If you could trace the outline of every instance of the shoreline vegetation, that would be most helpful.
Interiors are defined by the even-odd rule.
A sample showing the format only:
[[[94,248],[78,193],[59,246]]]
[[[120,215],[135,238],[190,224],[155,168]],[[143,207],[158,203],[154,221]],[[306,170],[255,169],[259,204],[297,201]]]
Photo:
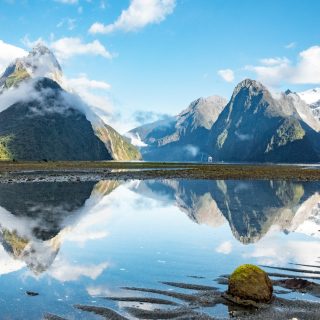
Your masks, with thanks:
[[[153,162],[87,161],[45,161],[0,161],[0,183],[12,182],[49,181],[61,180],[74,181],[97,181],[105,179],[118,179],[122,180],[135,179],[141,180],[148,179],[189,179],[236,180],[248,179],[249,180],[274,180],[309,181],[320,181],[320,166],[309,164],[297,165],[279,164],[236,164],[214,163],[210,164],[204,163]]]

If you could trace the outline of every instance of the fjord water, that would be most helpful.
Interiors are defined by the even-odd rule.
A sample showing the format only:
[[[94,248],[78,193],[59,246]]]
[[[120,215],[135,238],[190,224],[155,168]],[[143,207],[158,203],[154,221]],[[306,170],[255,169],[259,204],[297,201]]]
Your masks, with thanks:
[[[103,298],[134,296],[122,287],[150,288],[186,292],[186,290],[168,287],[160,281],[191,283],[226,288],[213,280],[220,276],[231,273],[234,268],[243,263],[315,270],[311,267],[292,266],[292,263],[314,265],[319,261],[320,243],[320,182],[175,180],[125,181],[37,183],[0,184],[0,222],[1,236],[0,259],[0,310],[2,319],[41,319],[45,313],[52,313],[68,319],[99,319],[94,315],[74,308],[75,303],[108,307],[129,318],[133,318],[125,307],[134,306],[149,310],[160,306],[146,303],[140,304],[113,301]],[[224,317],[228,316],[227,307],[221,306],[213,308],[200,308],[202,313]],[[315,300],[313,296],[289,293],[285,298]],[[36,296],[26,295],[27,290],[40,294]],[[144,295],[140,291],[136,296]]]

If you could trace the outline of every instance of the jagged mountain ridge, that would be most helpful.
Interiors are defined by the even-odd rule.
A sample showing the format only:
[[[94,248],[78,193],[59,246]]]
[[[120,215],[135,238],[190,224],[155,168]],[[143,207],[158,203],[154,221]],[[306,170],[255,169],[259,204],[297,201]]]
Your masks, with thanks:
[[[185,119],[194,119],[193,109],[200,110],[198,100],[192,103],[188,109],[176,117],[167,122],[157,122],[134,129],[130,132],[135,134],[147,145],[140,148],[146,160],[163,161],[167,160],[186,161],[192,160],[201,161],[206,160],[209,155],[216,161],[245,162],[270,162],[307,163],[320,161],[320,129],[319,104],[310,105],[302,99],[301,94],[294,93],[289,90],[278,94],[272,93],[264,86],[255,80],[245,79],[236,86],[230,100],[212,119],[207,126],[203,125],[200,132],[193,121],[185,121]],[[205,104],[206,110],[213,111],[213,103]],[[181,132],[186,133],[186,140]],[[193,157],[188,157],[189,150]],[[176,130],[177,126],[182,129]],[[178,124],[182,122],[182,127]]]
[[[179,115],[168,119],[159,121],[139,127],[130,131],[129,136],[135,136],[148,146],[141,148],[142,153],[145,160],[159,160],[172,160],[196,160],[201,152],[204,152],[205,142],[207,134],[223,109],[227,102],[223,97],[216,96],[205,98],[200,98],[192,102],[187,109],[183,110]]]
[[[0,79],[0,130],[0,159],[37,160],[45,159],[52,160],[139,160],[141,156],[137,148],[130,144],[128,140],[102,121],[79,97],[64,89],[65,85],[61,67],[52,52],[42,45],[38,45],[30,52],[28,56],[17,60],[8,67]]]
[[[229,102],[212,128],[208,140],[208,146],[210,151],[218,160],[229,161],[278,162],[316,162],[320,160],[319,129],[319,124],[313,116],[308,107],[297,95],[288,91],[276,98],[259,82],[247,79],[237,85]]]

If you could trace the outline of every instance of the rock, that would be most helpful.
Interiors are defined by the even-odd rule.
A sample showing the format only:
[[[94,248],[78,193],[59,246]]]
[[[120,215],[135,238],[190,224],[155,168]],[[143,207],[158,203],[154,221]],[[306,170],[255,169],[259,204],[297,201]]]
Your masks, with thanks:
[[[249,300],[260,303],[266,303],[270,302],[272,298],[273,288],[272,283],[267,274],[263,270],[256,266],[248,264],[244,264],[246,265],[242,265],[235,270],[230,277],[229,281],[228,290],[228,294],[236,299],[245,300]]]
[[[39,293],[31,291],[26,291],[26,295],[31,296],[38,296],[39,294]]]

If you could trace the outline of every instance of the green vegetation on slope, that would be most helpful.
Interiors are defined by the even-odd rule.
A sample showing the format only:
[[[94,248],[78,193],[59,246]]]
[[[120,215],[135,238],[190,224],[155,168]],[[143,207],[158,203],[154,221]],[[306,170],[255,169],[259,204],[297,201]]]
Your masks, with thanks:
[[[28,72],[23,68],[19,68],[7,78],[4,84],[4,87],[8,89],[9,88],[15,86],[16,86],[22,81],[29,78],[30,76]]]
[[[4,136],[0,136],[0,160],[11,160],[13,157],[9,146],[11,139],[12,141],[12,136],[10,135],[6,135]]]
[[[129,160],[141,160],[141,155],[137,148],[127,141],[127,140],[111,127],[107,125],[101,126],[95,126],[94,129],[95,133],[100,140],[104,143],[112,157],[116,160],[128,161]]]
[[[271,151],[278,147],[284,146],[293,141],[303,139],[305,135],[305,132],[301,126],[301,125],[298,120],[291,118],[287,118],[282,124],[276,131],[276,133],[272,136],[271,140],[266,149],[266,153]]]

